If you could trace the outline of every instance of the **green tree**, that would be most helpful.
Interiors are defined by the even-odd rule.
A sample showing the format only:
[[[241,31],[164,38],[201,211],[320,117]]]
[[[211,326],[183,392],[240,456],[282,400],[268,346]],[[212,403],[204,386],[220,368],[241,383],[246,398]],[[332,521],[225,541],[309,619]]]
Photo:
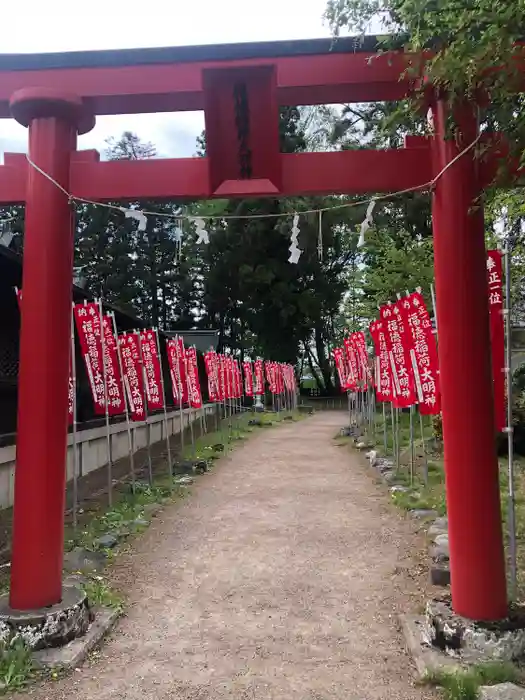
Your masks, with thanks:
[[[135,313],[155,326],[171,327],[180,323],[184,326],[192,325],[191,308],[198,308],[196,287],[187,283],[191,243],[183,236],[183,244],[179,245],[176,234],[180,226],[174,218],[183,210],[175,203],[162,203],[143,201],[112,203],[118,206],[149,210],[146,231],[139,231],[136,221],[124,217],[123,213],[110,208],[80,205],[77,212],[76,265],[94,293]],[[109,160],[136,160],[156,157],[156,150],[152,143],[143,143],[138,136],[125,131],[120,139],[109,138],[106,156]]]

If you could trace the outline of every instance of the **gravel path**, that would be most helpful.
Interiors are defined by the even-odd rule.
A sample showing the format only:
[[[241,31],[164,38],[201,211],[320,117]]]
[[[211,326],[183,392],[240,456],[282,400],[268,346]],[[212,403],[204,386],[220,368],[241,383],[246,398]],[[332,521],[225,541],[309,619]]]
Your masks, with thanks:
[[[115,568],[116,581],[129,593],[128,615],[90,662],[67,678],[33,689],[31,696],[38,699],[125,700],[337,700],[413,700],[434,697],[429,691],[414,684],[412,665],[397,629],[396,612],[415,609],[422,600],[418,577],[409,578],[407,552],[411,545],[421,546],[411,524],[395,512],[364,466],[345,449],[338,448],[331,439],[345,421],[344,413],[321,413],[300,422],[262,431],[220,463],[213,473],[201,478],[186,502],[167,507],[134,546],[132,553],[121,558]]]

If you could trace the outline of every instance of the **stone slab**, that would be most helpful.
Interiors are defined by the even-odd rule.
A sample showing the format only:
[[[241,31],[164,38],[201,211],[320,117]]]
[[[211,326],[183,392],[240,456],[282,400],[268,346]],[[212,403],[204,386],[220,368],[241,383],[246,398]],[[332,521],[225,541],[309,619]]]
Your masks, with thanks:
[[[515,684],[509,683],[504,683],[492,686],[482,686],[479,690],[479,700],[525,700],[525,688],[516,686]]]
[[[399,618],[407,649],[414,661],[418,674],[421,679],[425,678],[431,673],[438,671],[454,672],[462,668],[457,660],[445,655],[438,650],[430,647],[422,643],[422,637],[421,633],[424,623],[424,617],[415,615],[401,614]]]
[[[439,565],[433,565],[430,570],[430,577],[432,585],[436,586],[445,587],[450,586],[451,581],[450,570],[447,566]]]
[[[84,636],[76,639],[62,647],[46,649],[36,652],[32,655],[37,666],[47,668],[54,668],[73,669],[83,662],[87,656],[111,629],[117,620],[120,614],[118,610],[107,608],[96,608],[95,613],[95,619]]]
[[[419,519],[428,519],[436,517],[439,514],[435,510],[429,509],[416,509],[408,512],[412,518]]]
[[[435,537],[433,541],[439,547],[449,547],[449,539],[448,534],[444,533],[446,534],[440,534]]]
[[[448,534],[448,531],[446,527],[442,527],[438,526],[434,523],[434,524],[430,526],[427,532],[428,536],[433,539],[437,536],[443,534]]]
[[[75,547],[72,551],[64,553],[64,569],[68,572],[77,572],[88,573],[99,572],[103,570],[107,562],[107,556],[105,552],[101,551],[96,552],[79,547]]]

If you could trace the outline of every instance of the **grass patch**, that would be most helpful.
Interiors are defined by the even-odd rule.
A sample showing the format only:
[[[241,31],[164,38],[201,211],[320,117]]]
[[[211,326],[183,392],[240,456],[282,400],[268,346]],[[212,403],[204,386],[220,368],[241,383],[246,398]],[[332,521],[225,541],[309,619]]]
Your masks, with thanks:
[[[110,608],[121,613],[124,608],[124,598],[112,589],[102,577],[97,576],[85,582],[82,586],[86,594],[91,605]]]
[[[452,673],[444,671],[439,671],[428,674],[425,680],[428,684],[442,688],[446,700],[477,700],[479,688],[485,685],[494,685],[507,682],[518,683],[523,681],[523,674],[511,663],[494,661],[475,665],[466,670],[460,670]]]
[[[19,690],[23,689],[35,676],[35,669],[32,657],[31,652],[26,645],[21,639],[13,639],[11,642],[0,645],[0,692],[4,694],[10,691]]]
[[[170,486],[168,477],[162,477],[151,486],[137,481],[134,492],[129,485],[129,491],[117,494],[117,499],[112,508],[104,512],[93,512],[89,518],[79,527],[75,530],[72,526],[68,527],[65,534],[65,549],[70,550],[78,546],[91,550],[97,550],[97,539],[107,533],[123,533],[130,535],[142,531],[145,527],[133,521],[146,518],[145,507],[150,504],[157,504],[164,503],[181,496],[181,491],[175,486]]]

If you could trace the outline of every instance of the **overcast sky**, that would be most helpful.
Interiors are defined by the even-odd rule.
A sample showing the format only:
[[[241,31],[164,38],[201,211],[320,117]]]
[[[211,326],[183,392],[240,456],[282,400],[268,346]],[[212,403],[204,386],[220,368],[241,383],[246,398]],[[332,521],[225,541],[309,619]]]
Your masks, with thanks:
[[[139,4],[124,0],[92,0],[88,3],[75,3],[70,0],[28,0],[8,3],[2,9],[2,29],[0,39],[0,53],[21,53],[150,47],[316,38],[330,35],[322,17],[326,4],[325,0],[212,0],[179,0],[175,2],[152,0]],[[167,157],[183,157],[195,155],[195,139],[203,129],[203,115],[199,113],[169,114],[98,117],[95,129],[79,139],[79,148],[96,148],[103,151],[105,139],[111,136],[118,137],[125,130],[136,132],[143,140],[155,142],[160,155]],[[26,130],[11,120],[0,120],[0,156],[5,151],[25,151],[27,137]]]

